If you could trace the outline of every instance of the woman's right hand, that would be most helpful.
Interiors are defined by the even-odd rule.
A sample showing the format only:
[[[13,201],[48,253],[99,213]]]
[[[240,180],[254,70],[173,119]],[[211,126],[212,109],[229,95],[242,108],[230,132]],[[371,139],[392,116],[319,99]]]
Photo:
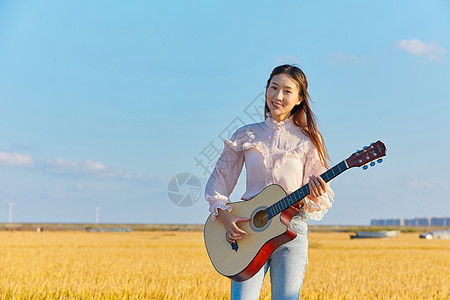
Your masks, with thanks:
[[[247,234],[244,230],[240,229],[237,225],[238,222],[245,222],[251,220],[248,218],[241,218],[237,217],[232,214],[227,210],[224,210],[218,209],[218,213],[217,218],[223,225],[226,231],[226,239],[230,242],[234,242],[237,240],[244,238]]]

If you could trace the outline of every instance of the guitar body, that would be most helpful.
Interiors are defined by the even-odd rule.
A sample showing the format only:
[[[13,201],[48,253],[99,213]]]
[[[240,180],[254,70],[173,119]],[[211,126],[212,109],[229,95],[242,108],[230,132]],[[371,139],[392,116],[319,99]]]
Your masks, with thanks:
[[[210,214],[204,228],[204,235],[207,252],[214,267],[219,273],[236,281],[243,281],[248,279],[258,272],[276,248],[296,237],[296,233],[290,228],[289,224],[292,217],[298,213],[296,209],[289,207],[280,214],[267,221],[264,209],[272,205],[287,196],[285,190],[276,183],[267,187],[250,200],[227,204],[233,208],[231,213],[236,216],[244,218],[250,218],[249,222],[243,222],[239,224],[240,228],[248,233],[243,239],[237,241],[237,248],[235,251],[232,246],[226,239],[226,232],[222,223],[213,221]]]

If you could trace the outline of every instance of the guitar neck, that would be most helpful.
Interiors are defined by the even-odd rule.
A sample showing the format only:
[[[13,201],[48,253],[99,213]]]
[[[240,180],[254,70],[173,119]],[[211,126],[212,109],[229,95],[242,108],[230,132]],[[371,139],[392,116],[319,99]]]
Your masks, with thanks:
[[[305,185],[290,194],[284,198],[265,209],[267,212],[270,219],[305,197],[310,194],[309,184],[305,184]],[[346,160],[345,160],[328,170],[319,176],[326,182],[328,182],[349,168]]]

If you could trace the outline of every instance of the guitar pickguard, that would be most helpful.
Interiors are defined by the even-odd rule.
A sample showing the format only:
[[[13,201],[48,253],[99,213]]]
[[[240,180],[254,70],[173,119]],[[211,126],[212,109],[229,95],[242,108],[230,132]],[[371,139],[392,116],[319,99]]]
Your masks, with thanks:
[[[236,253],[239,247],[237,243],[237,241],[231,242],[227,240],[228,242],[231,246],[232,250],[236,251]]]

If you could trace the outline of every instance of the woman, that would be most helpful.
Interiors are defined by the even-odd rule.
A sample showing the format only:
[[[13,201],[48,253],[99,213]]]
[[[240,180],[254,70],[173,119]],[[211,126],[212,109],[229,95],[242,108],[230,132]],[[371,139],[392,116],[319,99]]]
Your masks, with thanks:
[[[246,191],[242,199],[247,200],[253,197],[270,184],[280,184],[288,194],[308,183],[310,188],[310,195],[302,199],[298,215],[293,217],[290,225],[297,233],[297,237],[276,249],[261,270],[251,278],[242,282],[231,281],[231,299],[258,299],[265,274],[270,269],[272,299],[298,299],[307,262],[308,241],[306,219],[320,220],[332,205],[334,193],[319,175],[326,171],[328,155],[321,134],[318,132],[314,116],[310,108],[306,77],[300,68],[290,65],[284,65],[274,68],[267,82],[265,110],[266,118],[264,122],[247,125],[237,130],[230,140],[225,140],[225,147],[210,177],[205,190],[206,199],[209,203],[213,219],[222,223],[225,228],[227,240],[231,242],[245,238],[246,232],[239,228],[239,224],[250,220],[234,216],[231,211],[229,196],[234,188],[244,165],[246,169]]]

